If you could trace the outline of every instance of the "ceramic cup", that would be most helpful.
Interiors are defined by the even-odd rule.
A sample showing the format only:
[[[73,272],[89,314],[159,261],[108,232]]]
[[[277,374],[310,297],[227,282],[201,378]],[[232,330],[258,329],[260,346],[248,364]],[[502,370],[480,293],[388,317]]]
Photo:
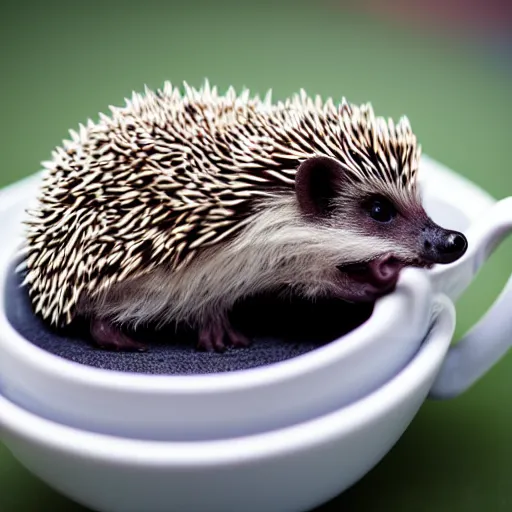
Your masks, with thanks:
[[[0,395],[0,437],[20,462],[53,488],[77,502],[99,512],[262,512],[297,512],[310,510],[336,496],[358,480],[380,461],[402,434],[422,404],[443,361],[451,341],[455,324],[454,306],[443,294],[436,297],[436,316],[428,335],[412,361],[393,378],[370,394],[348,406],[302,423],[265,433],[223,440],[195,442],[170,442],[138,440],[93,433],[56,423],[29,412]],[[421,286],[427,286],[428,278],[413,271],[407,277]]]
[[[281,428],[329,413],[364,397],[396,375],[415,355],[432,321],[438,295],[443,294],[454,300],[461,294],[492,250],[504,238],[512,223],[512,206],[510,198],[496,203],[481,190],[427,158],[423,158],[420,173],[427,210],[436,221],[447,227],[464,231],[468,237],[469,250],[458,262],[428,271],[403,272],[395,292],[378,301],[371,317],[362,325],[343,337],[300,356],[273,364],[247,370],[209,375],[165,376],[114,371],[95,368],[56,356],[43,350],[21,335],[8,320],[5,306],[10,297],[6,296],[4,287],[10,267],[12,255],[20,233],[20,220],[38,185],[37,177],[10,188],[0,198],[5,221],[1,222],[3,244],[0,257],[0,390],[7,399],[42,417],[81,429],[139,439],[184,441],[209,440],[249,435]],[[506,313],[510,292],[506,291],[469,337],[451,351],[445,364],[448,369],[433,389],[433,396],[449,396],[461,392],[485,371],[508,347],[508,340],[496,326],[506,333],[512,332],[511,320]]]

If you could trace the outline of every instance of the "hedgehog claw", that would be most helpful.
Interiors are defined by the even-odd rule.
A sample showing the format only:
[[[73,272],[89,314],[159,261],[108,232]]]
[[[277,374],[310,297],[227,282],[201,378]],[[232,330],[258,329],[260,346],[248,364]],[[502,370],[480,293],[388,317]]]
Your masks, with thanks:
[[[213,323],[208,326],[200,331],[199,336],[198,345],[198,349],[209,352],[224,352],[226,348],[223,340],[224,336],[224,333],[220,324],[218,323]]]
[[[228,323],[225,327],[226,334],[229,339],[231,346],[238,348],[244,348],[248,347],[251,343],[250,339],[233,328]]]
[[[237,331],[230,325],[228,321],[216,322],[210,324],[199,332],[198,342],[197,346],[198,350],[210,352],[224,352],[228,345],[235,348],[248,347],[250,344],[250,340],[245,336]],[[228,343],[225,342],[226,339]]]
[[[147,347],[144,344],[137,342],[122,332],[117,328],[111,324],[105,321],[96,319],[91,322],[91,335],[96,345],[100,348],[106,350],[121,352],[142,352],[147,351]]]

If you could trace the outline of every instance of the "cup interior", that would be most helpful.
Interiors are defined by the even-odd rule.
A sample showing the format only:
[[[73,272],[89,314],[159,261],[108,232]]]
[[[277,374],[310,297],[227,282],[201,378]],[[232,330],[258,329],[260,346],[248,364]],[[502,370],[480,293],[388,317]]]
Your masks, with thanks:
[[[147,344],[149,351],[142,353],[119,353],[101,350],[93,346],[88,335],[87,325],[78,323],[70,329],[58,331],[52,329],[33,313],[26,288],[20,287],[24,276],[15,270],[16,264],[12,263],[8,268],[3,292],[5,297],[6,317],[13,328],[28,341],[40,348],[53,354],[78,363],[107,370],[162,375],[186,375],[219,373],[243,370],[271,364],[299,356],[333,341],[359,326],[369,319],[373,310],[373,305],[358,305],[332,300],[324,300],[313,303],[300,299],[285,300],[277,297],[254,297],[238,305],[233,312],[232,320],[239,330],[254,340],[249,348],[229,349],[222,354],[197,351],[195,344],[195,333],[184,329],[177,330],[172,326],[157,331],[149,328],[130,334]]]

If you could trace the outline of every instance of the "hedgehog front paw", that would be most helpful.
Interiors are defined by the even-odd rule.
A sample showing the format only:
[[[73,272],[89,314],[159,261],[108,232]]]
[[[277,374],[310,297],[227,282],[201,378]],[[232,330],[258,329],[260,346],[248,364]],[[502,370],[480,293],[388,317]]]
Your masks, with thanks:
[[[198,350],[213,352],[224,352],[229,345],[235,348],[249,347],[251,340],[232,327],[228,320],[222,321],[212,322],[200,330],[198,338],[198,342],[197,346]]]
[[[91,323],[91,327],[90,332],[95,344],[101,349],[120,352],[142,352],[147,351],[147,347],[145,345],[134,340],[128,336],[119,329],[108,322],[104,320],[94,319]]]

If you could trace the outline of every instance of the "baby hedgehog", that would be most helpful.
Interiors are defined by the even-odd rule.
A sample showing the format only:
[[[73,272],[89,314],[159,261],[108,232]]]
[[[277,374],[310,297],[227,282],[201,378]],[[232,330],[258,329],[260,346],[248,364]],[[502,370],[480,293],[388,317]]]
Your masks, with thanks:
[[[231,87],[224,96],[206,82],[199,90],[184,84],[183,91],[167,82],[161,90],[134,93],[122,108],[111,107],[111,117],[101,114],[98,123],[90,121],[53,152],[51,161],[43,163],[46,170],[40,194],[28,217],[22,264],[34,312],[54,326],[63,328],[79,317],[90,322],[91,335],[100,348],[138,351],[145,346],[129,337],[126,329],[148,324],[157,327],[173,322],[182,323],[198,330],[198,348],[221,351],[228,345],[245,347],[249,341],[229,324],[228,313],[238,300],[259,293],[287,292],[307,298],[331,297],[351,301],[373,301],[394,289],[401,269],[406,266],[429,267],[436,263],[452,263],[465,253],[468,243],[461,233],[444,229],[433,222],[423,208],[417,183],[420,149],[406,116],[397,123],[375,116],[370,104],[358,105],[310,97],[303,91],[283,102],[272,103],[269,92],[263,100],[245,90],[238,96]]]

